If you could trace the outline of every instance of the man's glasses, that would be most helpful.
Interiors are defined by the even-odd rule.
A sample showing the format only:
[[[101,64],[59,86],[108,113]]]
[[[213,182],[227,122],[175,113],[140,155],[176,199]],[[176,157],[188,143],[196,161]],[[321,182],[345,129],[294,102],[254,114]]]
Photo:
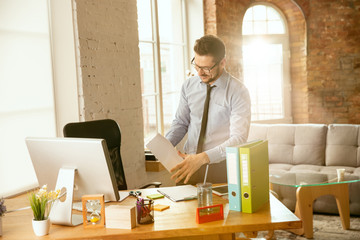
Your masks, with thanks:
[[[195,64],[194,59],[195,61],[195,56],[191,61],[191,65],[194,67],[197,72],[200,72],[198,71],[203,70],[206,74],[210,74],[211,70],[215,68],[220,62],[222,60],[220,60],[217,62],[211,67],[201,67]]]

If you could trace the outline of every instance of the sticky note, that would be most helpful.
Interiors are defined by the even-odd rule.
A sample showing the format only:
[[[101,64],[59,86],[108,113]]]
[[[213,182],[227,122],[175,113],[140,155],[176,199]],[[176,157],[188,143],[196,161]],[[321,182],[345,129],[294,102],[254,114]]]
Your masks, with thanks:
[[[153,207],[155,211],[162,211],[167,209],[171,207],[169,205],[155,204],[157,205],[153,205],[155,206]]]
[[[162,198],[165,196],[159,193],[156,193],[154,194],[147,195],[147,198],[149,198],[153,200],[156,199]]]

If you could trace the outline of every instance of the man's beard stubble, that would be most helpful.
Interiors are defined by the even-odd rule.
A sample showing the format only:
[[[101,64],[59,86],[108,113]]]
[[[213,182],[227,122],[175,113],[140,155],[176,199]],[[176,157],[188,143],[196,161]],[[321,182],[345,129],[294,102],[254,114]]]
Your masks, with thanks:
[[[210,84],[217,80],[219,78],[220,74],[220,72],[218,68],[215,74],[203,74],[199,76],[202,77],[211,77],[207,79],[206,82],[202,81],[205,83]]]

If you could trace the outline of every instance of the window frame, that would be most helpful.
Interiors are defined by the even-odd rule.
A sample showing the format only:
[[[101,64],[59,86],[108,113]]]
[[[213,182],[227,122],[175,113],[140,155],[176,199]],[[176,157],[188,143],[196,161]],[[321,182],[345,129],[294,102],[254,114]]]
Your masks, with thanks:
[[[145,97],[155,97],[156,125],[157,132],[163,135],[165,134],[164,111],[163,100],[163,96],[167,94],[171,94],[176,93],[180,94],[181,90],[163,92],[162,80],[161,71],[161,46],[165,45],[182,46],[182,50],[184,58],[184,73],[190,69],[189,50],[189,45],[190,39],[189,35],[188,16],[188,11],[191,5],[195,4],[194,1],[181,0],[181,12],[182,20],[181,18],[182,28],[182,42],[177,42],[161,41],[160,37],[159,28],[158,1],[156,0],[150,0],[152,24],[151,22],[152,30],[152,40],[144,40],[139,38],[139,44],[145,43],[152,44],[153,55],[154,83],[154,93],[146,93],[142,94],[142,100]],[[143,121],[145,124],[145,115]],[[146,139],[145,133],[144,138]]]
[[[277,11],[280,16],[284,26],[285,34],[260,34],[242,35],[242,46],[250,43],[254,39],[261,38],[265,43],[270,44],[281,44],[283,48],[283,68],[282,77],[283,75],[282,84],[282,89],[283,99],[282,103],[283,113],[283,118],[270,119],[260,120],[252,120],[251,123],[291,123],[293,122],[291,110],[291,93],[292,89],[291,86],[290,63],[290,59],[291,55],[289,43],[290,41],[289,36],[288,25],[286,19],[284,15],[280,9],[274,5],[269,3],[259,2],[260,3],[251,4],[244,14],[251,8],[255,6],[260,5],[272,8]]]

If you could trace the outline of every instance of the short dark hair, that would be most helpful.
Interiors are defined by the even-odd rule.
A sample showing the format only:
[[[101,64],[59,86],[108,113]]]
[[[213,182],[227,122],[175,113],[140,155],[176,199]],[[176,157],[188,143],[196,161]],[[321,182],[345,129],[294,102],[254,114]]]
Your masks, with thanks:
[[[214,57],[216,61],[220,61],[221,60],[225,57],[225,53],[226,51],[224,42],[219,38],[213,35],[206,35],[198,39],[197,39],[194,46],[194,52],[201,56],[208,55],[210,55]]]

